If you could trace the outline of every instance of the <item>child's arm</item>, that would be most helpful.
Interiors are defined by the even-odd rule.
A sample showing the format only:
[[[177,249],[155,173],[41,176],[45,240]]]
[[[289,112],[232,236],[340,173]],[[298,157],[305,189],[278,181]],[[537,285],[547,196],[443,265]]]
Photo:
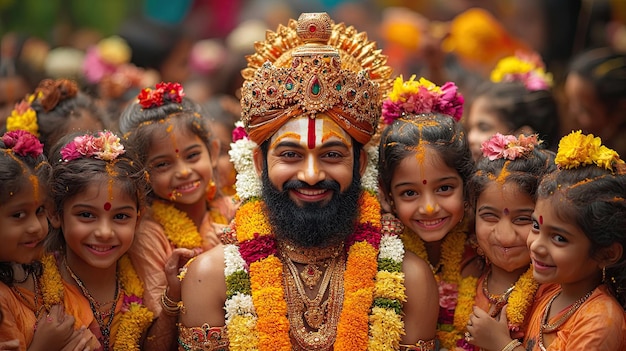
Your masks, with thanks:
[[[172,254],[165,265],[164,269],[168,284],[162,296],[162,303],[166,306],[162,306],[161,312],[157,317],[148,331],[147,335],[143,343],[144,349],[158,351],[176,350],[176,344],[178,313],[179,312],[177,302],[181,301],[181,283],[178,277],[181,268],[192,258],[198,254],[198,251],[180,248],[173,250]]]

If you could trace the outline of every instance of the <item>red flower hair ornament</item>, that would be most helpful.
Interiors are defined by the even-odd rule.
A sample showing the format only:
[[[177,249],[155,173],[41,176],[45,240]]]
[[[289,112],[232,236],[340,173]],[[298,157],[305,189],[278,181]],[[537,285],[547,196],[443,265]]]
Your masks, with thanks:
[[[142,89],[138,96],[138,103],[145,109],[147,109],[161,106],[165,103],[181,103],[184,96],[185,96],[182,85],[180,83],[162,82],[156,85],[155,89],[147,88]]]

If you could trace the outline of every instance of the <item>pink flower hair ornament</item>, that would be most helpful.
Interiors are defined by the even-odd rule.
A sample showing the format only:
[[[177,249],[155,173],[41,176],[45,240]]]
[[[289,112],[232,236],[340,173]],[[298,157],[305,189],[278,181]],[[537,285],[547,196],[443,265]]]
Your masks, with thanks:
[[[518,137],[511,135],[504,135],[497,133],[488,140],[482,143],[481,148],[484,157],[486,157],[492,161],[498,159],[507,159],[512,161],[520,157],[527,156],[537,146],[541,143],[536,134],[526,136],[522,134]]]
[[[6,148],[11,150],[15,153],[22,156],[30,156],[34,158],[40,156],[43,152],[43,145],[36,136],[27,131],[21,130],[14,130],[5,133],[2,137],[2,141],[4,142]]]
[[[63,147],[60,152],[62,157],[62,161],[67,162],[81,158],[93,158],[107,161],[111,161],[115,159],[120,155],[125,153],[124,147],[120,142],[120,138],[110,131],[102,131],[95,135],[88,134],[75,137],[74,139]]]
[[[415,74],[407,81],[403,81],[402,75],[395,79],[392,90],[389,94],[388,98],[383,102],[382,113],[383,122],[388,125],[404,114],[426,114],[435,113],[444,114],[450,116],[457,122],[462,118],[464,99],[457,86],[452,82],[447,82],[440,87],[424,78],[417,80]]]
[[[161,106],[166,102],[177,103],[181,103],[184,96],[185,96],[182,85],[180,83],[162,82],[157,84],[154,90],[147,88],[142,89],[137,98],[140,105],[145,109],[147,109]]]

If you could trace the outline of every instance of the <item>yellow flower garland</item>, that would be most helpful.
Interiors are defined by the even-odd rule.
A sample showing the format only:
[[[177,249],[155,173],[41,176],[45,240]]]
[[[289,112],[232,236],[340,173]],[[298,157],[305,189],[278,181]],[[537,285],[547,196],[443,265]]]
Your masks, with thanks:
[[[191,249],[202,247],[202,239],[196,226],[186,213],[175,208],[175,205],[156,200],[152,205],[153,216],[156,221],[161,224],[168,239],[175,247]]]
[[[461,288],[467,289],[466,285],[471,285],[473,277],[462,278],[460,269],[465,249],[465,243],[467,238],[466,227],[466,222],[463,221],[449,232],[443,240],[441,251],[441,272],[435,272],[435,277],[438,283],[444,282],[456,285],[460,298]],[[434,267],[429,261],[427,252],[423,241],[415,234],[405,227],[405,231],[400,235],[406,249],[416,254]],[[437,334],[437,338],[441,341],[442,347],[449,349],[455,348],[457,342],[462,336],[460,329],[445,330],[438,327]]]
[[[143,333],[149,327],[153,319],[153,313],[149,310],[141,303],[132,301],[128,306],[128,310],[124,312],[121,316],[115,341],[113,345],[113,351],[141,350],[141,345],[138,345]],[[62,303],[64,289],[61,276],[57,266],[55,258],[52,254],[47,254],[42,258],[43,272],[41,279],[44,305],[48,311],[52,305]],[[143,284],[139,278],[128,256],[124,254],[118,262],[119,280],[123,291],[126,296],[142,297],[144,291]],[[74,327],[78,327],[78,319]]]

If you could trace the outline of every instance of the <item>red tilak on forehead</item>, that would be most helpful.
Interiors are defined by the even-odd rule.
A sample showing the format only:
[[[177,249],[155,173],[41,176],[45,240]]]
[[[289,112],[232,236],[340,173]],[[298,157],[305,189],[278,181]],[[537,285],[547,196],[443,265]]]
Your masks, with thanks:
[[[539,224],[542,225],[543,223],[543,217],[541,216],[539,216]]]
[[[313,118],[309,118],[308,121],[308,136],[307,141],[309,150],[310,149],[314,149],[315,147],[316,136],[315,133],[315,119]]]
[[[508,215],[509,213],[509,209],[508,208],[504,208],[503,213],[505,214],[503,215]]]
[[[110,202],[106,202],[103,207],[104,207],[105,212],[106,211],[109,211],[110,210],[112,205],[111,204]]]

